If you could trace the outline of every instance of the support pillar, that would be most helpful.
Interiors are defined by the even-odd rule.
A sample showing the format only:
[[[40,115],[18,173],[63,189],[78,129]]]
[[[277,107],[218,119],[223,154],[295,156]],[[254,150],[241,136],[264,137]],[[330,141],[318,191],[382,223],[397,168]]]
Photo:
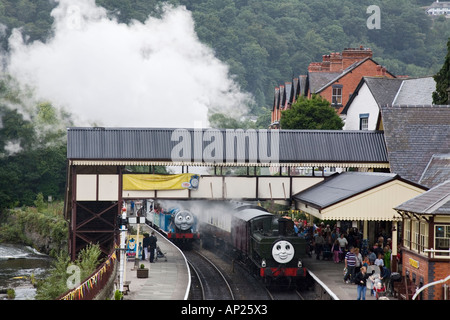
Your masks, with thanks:
[[[391,263],[391,270],[397,272],[398,272],[398,270],[397,259],[396,259],[398,251],[398,222],[395,220],[393,220],[392,223],[392,244]]]
[[[368,222],[369,221],[365,220],[363,222],[363,239],[368,239]]]

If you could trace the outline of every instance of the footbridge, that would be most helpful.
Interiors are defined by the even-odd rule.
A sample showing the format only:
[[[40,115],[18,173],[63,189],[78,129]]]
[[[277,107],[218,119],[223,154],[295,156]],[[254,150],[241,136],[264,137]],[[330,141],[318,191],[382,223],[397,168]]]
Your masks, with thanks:
[[[67,145],[68,173],[65,208],[65,215],[70,221],[70,250],[72,258],[88,243],[97,242],[105,253],[110,252],[117,234],[117,217],[120,213],[123,201],[130,199],[172,199],[177,200],[202,199],[227,200],[231,199],[248,200],[271,200],[290,201],[294,195],[324,180],[324,168],[351,168],[367,171],[389,167],[383,131],[348,131],[205,129],[133,128],[113,128],[93,127],[89,128],[69,128]],[[156,174],[162,166],[170,168],[174,174]]]

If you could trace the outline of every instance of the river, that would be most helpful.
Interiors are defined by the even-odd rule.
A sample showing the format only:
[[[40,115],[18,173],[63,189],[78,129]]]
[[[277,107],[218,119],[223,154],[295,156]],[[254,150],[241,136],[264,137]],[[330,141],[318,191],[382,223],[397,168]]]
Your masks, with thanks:
[[[31,247],[12,244],[0,244],[0,289],[14,288],[16,296],[14,300],[34,300],[36,289],[31,285],[30,276],[34,275],[35,279],[42,279],[47,276],[52,262],[52,258],[46,255],[39,253]]]

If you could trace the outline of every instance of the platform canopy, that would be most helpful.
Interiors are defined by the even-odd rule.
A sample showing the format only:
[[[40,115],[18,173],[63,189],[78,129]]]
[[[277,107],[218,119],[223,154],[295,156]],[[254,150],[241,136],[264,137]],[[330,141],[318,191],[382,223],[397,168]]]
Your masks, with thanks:
[[[371,221],[397,221],[402,219],[401,215],[397,212],[393,208],[410,199],[425,192],[427,188],[403,179],[399,175],[390,173],[358,172],[345,172],[340,174],[336,174],[313,186],[293,196],[297,208],[318,218],[324,220]]]
[[[129,128],[108,128],[93,127],[89,128],[68,128],[67,156],[70,165],[91,165],[102,166],[125,165],[205,166],[277,166],[322,167],[389,168],[388,157],[382,131],[303,130],[205,129]]]

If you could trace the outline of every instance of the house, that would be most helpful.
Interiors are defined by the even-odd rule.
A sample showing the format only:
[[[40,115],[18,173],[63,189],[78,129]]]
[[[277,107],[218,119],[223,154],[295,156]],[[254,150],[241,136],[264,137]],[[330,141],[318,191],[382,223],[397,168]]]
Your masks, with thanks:
[[[272,109],[271,120],[271,128],[280,128],[279,122],[281,118],[281,111],[289,109],[292,104],[296,102],[298,96],[304,95],[306,76],[300,75],[292,80],[292,82],[288,82],[275,88],[274,97],[274,101]]]
[[[420,294],[420,298],[424,300],[443,300],[445,295],[449,300],[450,289],[449,291],[450,280],[446,281],[446,286],[442,283],[438,283],[450,275],[450,179],[423,193],[395,207],[395,209],[402,217],[402,238],[403,240],[401,244],[403,268],[402,273],[419,288],[424,287],[424,290]]]
[[[314,94],[318,94],[330,102],[339,115],[358,85],[362,77],[367,76],[377,76],[391,78],[396,77],[372,59],[372,49],[362,47],[358,48],[346,48],[340,53],[333,53],[323,56],[323,61],[318,63],[314,62],[309,65],[306,82],[305,95],[310,98]]]
[[[358,48],[346,48],[341,53],[337,52],[322,56],[322,62],[313,62],[309,64],[307,75],[300,76],[292,82],[286,83],[275,88],[274,101],[272,112],[272,117],[271,128],[280,128],[281,111],[289,107],[296,99],[299,94],[310,98],[314,94],[318,94],[330,102],[339,115],[358,85],[362,77],[367,76],[376,76],[390,78],[396,77],[372,59],[372,49],[362,47]]]
[[[381,117],[380,116],[380,105],[428,105],[432,104],[432,92],[435,91],[436,85],[435,81],[433,77],[409,78],[363,77],[359,83],[352,96],[347,103],[341,113],[341,117],[345,120],[344,130],[377,130],[380,126]]]
[[[445,15],[443,16],[450,17],[450,2],[441,2],[438,0],[431,5],[432,6],[427,7],[426,13],[429,15],[436,16]]]

